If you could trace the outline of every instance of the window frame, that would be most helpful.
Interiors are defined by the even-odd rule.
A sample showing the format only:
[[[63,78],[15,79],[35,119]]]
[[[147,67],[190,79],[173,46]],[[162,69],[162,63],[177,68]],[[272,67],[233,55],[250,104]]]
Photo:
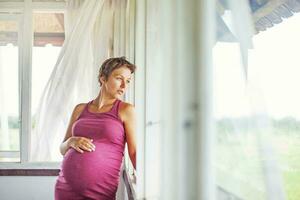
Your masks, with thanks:
[[[6,15],[10,15],[12,14],[16,16],[16,20],[18,24],[18,51],[19,87],[19,112],[20,128],[19,132],[20,142],[20,162],[0,162],[0,176],[6,176],[23,175],[30,176],[32,175],[57,176],[60,167],[60,162],[33,162],[29,161],[29,155],[31,136],[31,90],[32,54],[34,34],[33,25],[33,12],[58,13],[64,13],[66,8],[66,2],[33,2],[30,0],[24,0],[24,2],[0,2],[0,13]],[[15,153],[12,151],[7,151],[3,152],[0,152],[1,155],[6,154]],[[35,171],[39,169],[43,170],[43,172]],[[58,171],[52,171],[57,169]]]
[[[121,43],[124,44],[123,48],[124,54],[128,59],[134,63],[136,63],[135,54],[135,33],[136,21],[135,17],[136,13],[136,4],[135,0],[127,0],[127,8],[126,13],[122,13],[125,15],[123,30],[122,28],[119,29],[123,31],[119,33],[124,37],[121,37]],[[137,186],[137,180],[136,176],[137,172],[134,168],[132,164],[128,152],[128,148],[126,144],[125,150],[124,161],[123,178],[125,182],[128,181],[128,186],[132,193],[134,199],[136,199],[137,189],[136,184]],[[131,102],[132,104],[136,105],[136,99],[135,101],[136,93],[136,87],[138,87],[136,76],[134,78],[130,87],[124,97],[125,101]],[[137,135],[138,131],[136,127],[136,139],[137,143],[139,143]],[[136,157],[136,163],[138,160]]]
[[[17,27],[18,39],[17,43],[18,47],[18,84],[19,92],[18,90],[19,95],[19,99],[18,101],[20,104],[20,75],[21,77],[20,70],[20,38],[19,40],[21,33],[22,35],[21,30],[21,15],[20,11],[18,14],[18,12],[11,14],[7,11],[2,13],[0,8],[0,20],[4,19],[13,20],[17,23]],[[21,151],[4,151],[0,150],[0,157],[5,157],[5,155],[9,155],[10,154],[12,158],[19,157],[19,155]],[[20,114],[20,110],[18,114],[19,118],[19,123],[20,121],[21,116]],[[19,133],[19,137],[21,134],[21,128],[20,126]],[[0,163],[4,163],[6,162],[2,162]],[[0,6],[1,8],[1,3]],[[13,10],[12,12],[14,12]],[[11,163],[10,161],[9,163]],[[20,145],[21,147],[21,144]]]

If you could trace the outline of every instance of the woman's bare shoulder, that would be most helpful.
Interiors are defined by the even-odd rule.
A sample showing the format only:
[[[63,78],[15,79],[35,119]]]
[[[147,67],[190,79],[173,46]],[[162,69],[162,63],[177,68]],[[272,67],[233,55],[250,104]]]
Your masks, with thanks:
[[[74,109],[74,111],[82,111],[85,107],[87,104],[88,103],[79,103],[81,104],[77,104]]]
[[[73,114],[76,118],[81,114],[85,107],[86,107],[87,103],[81,103],[79,104],[78,104],[74,107]]]
[[[131,104],[127,102],[123,102],[122,100],[122,104],[121,102],[119,109],[119,114],[123,122],[126,118],[133,116],[131,115],[134,115],[135,111],[135,109],[134,105]]]
[[[120,111],[124,111],[122,112],[126,111],[124,112],[128,111],[127,112],[130,110],[134,110],[135,108],[133,107],[135,106],[127,102],[122,101],[121,105],[120,103],[120,109],[119,107]]]

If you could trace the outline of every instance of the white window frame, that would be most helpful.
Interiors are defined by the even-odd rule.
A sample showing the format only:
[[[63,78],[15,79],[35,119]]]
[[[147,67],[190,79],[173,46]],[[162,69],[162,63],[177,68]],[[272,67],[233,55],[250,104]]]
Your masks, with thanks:
[[[136,21],[135,17],[136,13],[136,0],[127,0],[127,9],[125,14],[126,18],[122,21],[125,22],[124,27],[119,28],[125,32],[121,32],[121,44],[125,45],[123,49],[125,57],[132,62],[136,63],[135,46],[135,33]],[[129,156],[127,146],[125,150],[124,161],[124,170],[127,175],[129,183],[130,188],[132,192],[134,199],[137,199],[137,172],[133,167]],[[133,81],[135,83],[131,84],[129,89],[125,96],[125,101],[130,102],[135,105],[135,109],[137,109],[137,115],[138,123],[142,124],[141,118],[139,117],[141,111],[143,114],[143,110],[138,111],[136,98],[136,91],[138,88],[140,82],[135,76]],[[138,144],[141,142],[137,136],[139,134],[138,132],[142,133],[137,127],[137,131],[136,135]],[[140,71],[142,66],[138,66],[138,71]],[[136,162],[140,164],[137,157]],[[138,150],[140,154],[140,149]],[[140,104],[143,105],[145,104]]]
[[[32,60],[33,29],[32,24],[34,12],[43,12],[47,13],[50,12],[65,13],[66,2],[33,2],[30,0],[24,0],[24,2],[0,2],[0,13],[8,14],[12,14],[16,13],[18,25],[19,25],[18,33],[19,61],[19,104],[20,112],[19,110],[20,122],[20,162],[0,162],[0,169],[59,169],[60,165],[60,162],[29,162],[29,154],[31,134],[31,82]],[[14,152],[6,151],[1,154],[4,155],[10,154]]]
[[[20,26],[21,22],[21,15],[17,13],[15,14],[10,14],[7,12],[3,13],[2,14],[0,10],[0,20],[5,19],[9,20],[13,20],[17,23],[18,39],[17,44],[18,42],[18,59],[20,59],[20,42],[19,37],[21,34],[21,30]],[[7,157],[14,158],[19,157],[19,151],[0,151],[0,157]],[[20,76],[20,72],[19,67],[20,69],[20,64],[18,64],[19,66],[18,65],[19,78]],[[20,114],[19,112],[19,116],[20,118]],[[1,3],[0,5],[1,7]],[[2,163],[4,163],[3,161]]]
[[[146,0],[142,0],[133,2],[135,2],[134,8],[135,8],[134,20],[135,18],[134,35],[134,59],[135,63],[138,67],[137,71],[135,75],[135,97],[134,101],[136,106],[136,112],[138,121],[136,131],[137,129],[137,168],[136,191],[135,189],[137,199],[145,199],[145,143],[146,121],[146,60],[146,4],[147,4]]]

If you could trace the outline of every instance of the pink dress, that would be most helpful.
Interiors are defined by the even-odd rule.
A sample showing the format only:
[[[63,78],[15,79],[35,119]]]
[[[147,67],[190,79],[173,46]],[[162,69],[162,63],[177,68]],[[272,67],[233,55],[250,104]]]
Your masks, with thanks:
[[[93,139],[93,143],[96,147],[95,151],[90,152],[86,151],[82,154],[71,148],[67,152],[64,156],[61,167],[61,170],[55,185],[55,200],[111,200],[115,199],[117,189],[119,181],[121,165],[124,153],[125,141],[125,133],[124,126],[121,120],[118,116],[118,111],[121,101],[116,99],[110,111],[102,113],[94,113],[89,111],[88,106],[92,101],[88,103],[77,120],[73,125],[72,132],[74,136],[81,136]]]

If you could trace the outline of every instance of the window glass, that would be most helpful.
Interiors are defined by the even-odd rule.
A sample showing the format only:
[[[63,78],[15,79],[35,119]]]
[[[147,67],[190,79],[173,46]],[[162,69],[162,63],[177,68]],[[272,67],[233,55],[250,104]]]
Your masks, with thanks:
[[[0,15],[0,121],[0,162],[16,162],[20,161],[20,126],[19,103],[19,70],[18,63],[19,59],[18,36],[18,22],[14,16],[4,15]]]

